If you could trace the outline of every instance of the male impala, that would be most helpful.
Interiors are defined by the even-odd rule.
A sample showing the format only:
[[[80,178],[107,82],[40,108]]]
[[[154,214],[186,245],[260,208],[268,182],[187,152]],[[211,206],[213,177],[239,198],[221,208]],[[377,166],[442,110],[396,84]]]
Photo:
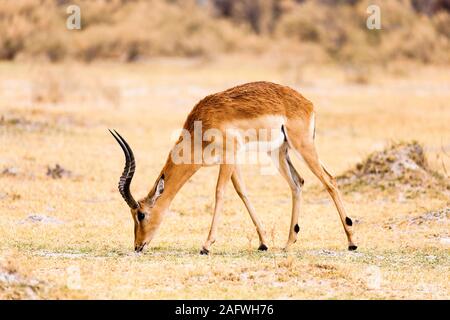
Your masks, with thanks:
[[[190,148],[182,151],[184,159],[193,160],[181,162],[174,160],[174,155],[179,154],[179,145],[186,141],[186,135],[181,137],[173,148],[153,187],[145,198],[135,201],[130,192],[130,185],[135,169],[135,161],[133,153],[127,142],[115,131],[111,132],[125,153],[126,164],[119,183],[119,191],[131,210],[131,214],[134,221],[135,251],[140,253],[154,236],[176,194],[189,178],[202,166],[220,164],[220,169],[216,188],[214,213],[209,234],[199,253],[208,254],[211,246],[214,242],[222,209],[225,188],[230,178],[236,191],[245,205],[256,228],[260,244],[258,250],[267,250],[267,240],[262,226],[248,197],[241,175],[236,156],[244,147],[242,141],[248,142],[249,137],[243,137],[242,132],[251,129],[260,130],[252,137],[258,143],[269,143],[268,153],[276,159],[276,164],[280,173],[288,183],[292,193],[293,206],[288,240],[285,249],[296,242],[299,230],[298,221],[301,199],[301,191],[304,181],[290,161],[288,150],[292,149],[303,158],[310,169],[324,185],[334,201],[347,237],[349,250],[356,250],[357,246],[353,242],[352,220],[346,214],[335,179],[324,167],[319,160],[314,144],[315,128],[313,104],[297,92],[289,87],[267,82],[254,82],[235,87],[206,97],[195,106],[185,121],[184,132],[190,133],[188,144]],[[194,131],[197,123],[201,124],[204,130],[213,129],[226,136],[231,131],[231,141],[236,143],[230,143],[227,136],[227,143],[215,139],[209,143],[202,139],[196,139]],[[196,149],[205,154],[195,161]],[[271,136],[259,134],[261,130],[271,131]],[[211,153],[211,146],[216,150]],[[225,153],[228,159],[222,158]]]

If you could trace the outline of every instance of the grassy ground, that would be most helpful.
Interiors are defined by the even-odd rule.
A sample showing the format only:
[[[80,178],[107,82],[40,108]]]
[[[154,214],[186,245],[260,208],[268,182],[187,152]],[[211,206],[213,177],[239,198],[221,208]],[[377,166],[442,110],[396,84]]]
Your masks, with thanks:
[[[287,237],[291,206],[290,191],[281,176],[261,174],[261,166],[247,166],[244,175],[253,202],[270,236],[270,250],[264,253],[257,252],[257,236],[243,205],[230,186],[218,240],[207,257],[198,254],[209,228],[217,167],[202,169],[183,188],[172,205],[172,211],[145,254],[137,256],[132,252],[133,228],[128,209],[115,188],[123,166],[123,155],[106,128],[115,128],[125,136],[135,151],[138,169],[131,188],[137,197],[144,195],[152,185],[173,142],[172,132],[181,126],[191,107],[205,95],[241,83],[262,79],[291,85],[315,103],[317,114],[317,144],[322,160],[333,173],[338,174],[353,166],[370,152],[381,149],[391,141],[415,139],[424,144],[431,167],[445,175],[450,168],[450,80],[448,68],[403,68],[386,73],[380,71],[355,78],[351,72],[333,68],[305,67],[239,58],[224,61],[162,60],[147,64],[126,65],[104,64],[80,65],[74,64],[54,65],[0,64],[0,256],[4,269],[33,284],[25,291],[19,282],[0,280],[0,296],[4,298],[265,298],[404,298],[450,299],[449,221],[447,216],[419,224],[407,222],[430,211],[450,206],[447,194],[425,193],[412,199],[404,197],[401,192],[373,190],[360,192],[356,189],[343,195],[355,226],[358,252],[346,252],[346,240],[336,210],[318,182],[299,160],[293,161],[306,181],[300,224],[300,239],[289,254],[281,250]],[[47,176],[47,167],[58,164],[71,172],[58,180]]]

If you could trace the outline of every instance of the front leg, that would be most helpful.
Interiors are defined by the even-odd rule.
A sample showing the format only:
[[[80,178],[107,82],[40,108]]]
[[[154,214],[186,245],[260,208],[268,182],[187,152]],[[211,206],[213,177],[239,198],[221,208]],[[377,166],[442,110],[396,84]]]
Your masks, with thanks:
[[[215,201],[215,205],[213,217],[208,237],[201,250],[200,253],[206,255],[209,253],[210,246],[215,242],[217,230],[222,211],[223,205],[223,200],[226,186],[234,170],[234,165],[222,164],[221,163],[220,168],[219,175],[216,187]]]
[[[249,214],[256,228],[260,243],[258,250],[262,251],[266,251],[268,249],[267,244],[268,243],[265,238],[265,234],[261,223],[256,214],[255,210],[252,205],[247,196],[247,193],[245,185],[241,176],[239,165],[235,165],[235,169],[231,177],[231,179],[236,191],[246,207]]]

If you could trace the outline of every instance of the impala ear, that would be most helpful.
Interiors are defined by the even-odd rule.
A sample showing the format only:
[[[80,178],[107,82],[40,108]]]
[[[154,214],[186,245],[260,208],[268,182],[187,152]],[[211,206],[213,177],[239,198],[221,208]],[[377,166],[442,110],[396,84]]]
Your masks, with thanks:
[[[160,197],[164,190],[164,173],[160,178],[157,184],[154,195],[152,197],[151,202],[154,204],[156,200]]]

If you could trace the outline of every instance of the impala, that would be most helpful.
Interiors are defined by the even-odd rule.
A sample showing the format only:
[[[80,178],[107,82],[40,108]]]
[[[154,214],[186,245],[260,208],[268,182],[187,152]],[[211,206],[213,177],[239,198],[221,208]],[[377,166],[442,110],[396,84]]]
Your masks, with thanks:
[[[334,201],[347,237],[349,250],[356,250],[357,246],[353,242],[352,220],[347,216],[335,179],[325,168],[319,160],[314,143],[315,135],[315,118],[313,104],[296,91],[288,87],[268,82],[253,82],[231,88],[225,91],[210,95],[198,102],[188,116],[184,124],[184,133],[175,144],[153,186],[146,197],[137,202],[130,193],[130,186],[136,167],[133,152],[127,142],[115,131],[110,131],[121,147],[125,155],[125,167],[119,182],[119,192],[130,208],[134,224],[134,244],[136,252],[141,252],[153,238],[177,192],[196,171],[203,166],[219,164],[220,166],[215,195],[215,206],[209,234],[201,249],[200,254],[208,254],[211,246],[215,241],[223,204],[226,185],[231,180],[236,191],[243,202],[255,226],[259,239],[259,250],[267,250],[267,239],[261,223],[247,195],[247,191],[241,176],[239,161],[235,161],[238,153],[244,150],[251,137],[256,143],[265,143],[269,146],[267,151],[275,161],[276,166],[283,178],[287,181],[292,193],[292,209],[289,233],[286,249],[296,242],[299,230],[298,221],[301,203],[301,192],[304,181],[292,164],[288,154],[290,149],[305,161],[310,170],[318,177]],[[204,130],[214,130],[228,137],[226,143],[219,139],[211,139],[209,143],[203,139],[196,139],[195,127],[199,122]],[[174,161],[176,153],[189,161]],[[243,136],[250,129],[256,129],[255,134]],[[182,149],[180,154],[180,145],[187,142],[189,147]],[[196,159],[195,153],[199,150],[204,155]],[[271,135],[261,135],[261,131],[271,132]]]

